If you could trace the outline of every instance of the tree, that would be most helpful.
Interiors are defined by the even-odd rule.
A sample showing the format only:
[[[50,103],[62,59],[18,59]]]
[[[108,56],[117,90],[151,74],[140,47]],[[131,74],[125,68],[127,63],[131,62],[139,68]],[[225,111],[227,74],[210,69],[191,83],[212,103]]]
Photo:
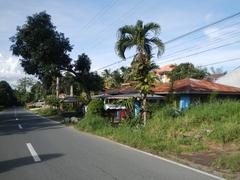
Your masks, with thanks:
[[[172,65],[175,67],[173,71],[169,72],[171,82],[173,83],[174,81],[183,79],[187,78],[202,79],[206,77],[206,76],[210,74],[207,71],[207,69],[203,69],[196,67],[191,63],[182,63],[178,65]]]
[[[28,103],[28,102],[32,101],[32,97],[30,91],[30,90],[34,83],[32,78],[24,77],[26,78],[22,78],[18,80],[16,87],[16,94],[18,101],[22,104]]]
[[[106,69],[102,72],[102,75],[104,82],[105,89],[109,89],[113,88],[120,87],[123,82],[124,82],[121,72],[120,73],[119,69],[115,70],[112,72],[110,70]]]
[[[157,50],[157,56],[159,56],[163,53],[164,49],[164,45],[158,37],[160,31],[160,27],[158,24],[154,23],[143,24],[142,20],[138,20],[135,26],[131,25],[126,25],[122,27],[118,30],[118,39],[116,43],[116,52],[122,59],[126,59],[125,55],[125,51],[134,47],[136,47],[136,54],[132,62],[132,67],[134,76],[134,80],[137,82],[136,87],[140,92],[141,96],[141,101],[143,113],[143,118],[144,126],[146,123],[146,102],[147,94],[151,92],[151,88],[155,79],[155,75],[151,72],[152,66],[153,68],[153,63],[151,59],[153,55],[152,46],[156,44]]]
[[[44,11],[43,12],[37,13],[32,16],[28,16],[26,24],[17,27],[17,32],[14,36],[10,38],[11,42],[13,43],[10,48],[13,54],[20,57],[21,64],[25,72],[37,76],[43,82],[47,81],[48,87],[53,77],[61,76],[60,71],[65,70],[71,68],[71,60],[68,53],[72,50],[72,46],[71,46],[68,38],[65,38],[64,34],[57,31],[55,26],[51,23],[51,16]]]
[[[32,101],[33,100],[34,101],[43,100],[46,94],[44,90],[43,84],[39,81],[36,82],[36,83],[32,85],[31,89],[31,93],[33,97]]]
[[[5,81],[0,81],[0,106],[8,107],[9,106],[16,104],[16,97],[14,96],[14,92],[10,85]]]

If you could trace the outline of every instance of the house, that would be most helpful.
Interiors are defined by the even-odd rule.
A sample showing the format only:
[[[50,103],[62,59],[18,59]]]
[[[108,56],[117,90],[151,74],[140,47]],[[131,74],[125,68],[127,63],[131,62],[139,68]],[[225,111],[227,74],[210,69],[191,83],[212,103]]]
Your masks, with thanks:
[[[157,76],[160,82],[165,83],[166,83],[170,82],[170,78],[168,74],[170,72],[174,70],[176,68],[172,65],[167,65],[163,66],[159,68],[154,69],[153,71],[153,73],[154,71]]]
[[[104,108],[111,118],[113,122],[118,122],[123,118],[126,113],[129,113],[129,109],[125,106],[119,105],[115,105],[120,103],[118,101],[131,99],[135,102],[133,106],[134,112],[133,112],[135,117],[139,116],[139,115],[141,111],[141,107],[140,100],[141,96],[139,92],[132,84],[129,83],[127,84],[122,85],[122,87],[110,90],[104,91],[106,92],[98,95],[92,96],[93,100],[95,98],[102,98],[104,101]],[[147,101],[150,102],[156,102],[160,103],[164,101],[164,97],[160,95],[152,94],[148,94],[147,97]]]
[[[240,88],[240,70],[236,71],[235,71],[228,73],[225,75],[219,78],[216,82],[217,83],[230,86],[236,87]]]
[[[224,85],[207,81],[208,80],[200,80],[188,78],[186,79],[178,80],[173,83],[172,87],[170,83],[164,83],[152,89],[155,95],[160,95],[165,96],[172,93],[172,94],[176,96],[176,100],[179,101],[179,105],[175,104],[182,110],[189,107],[190,103],[198,103],[207,100],[211,94],[216,93],[217,97],[226,98],[240,98],[240,88]]]

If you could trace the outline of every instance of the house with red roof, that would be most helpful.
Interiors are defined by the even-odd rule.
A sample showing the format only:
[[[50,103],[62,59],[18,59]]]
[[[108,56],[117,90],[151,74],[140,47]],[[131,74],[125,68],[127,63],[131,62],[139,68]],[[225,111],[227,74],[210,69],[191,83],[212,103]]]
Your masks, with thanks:
[[[179,105],[180,109],[184,109],[189,107],[191,103],[197,103],[205,101],[209,99],[209,96],[214,94],[219,98],[229,98],[240,99],[240,88],[225,85],[212,82],[205,80],[200,80],[189,78],[186,79],[178,80],[173,83],[174,84],[168,83],[164,83],[160,85],[153,88],[152,90],[154,94],[159,95],[165,96],[172,93],[174,95],[175,95],[177,101],[179,101]]]

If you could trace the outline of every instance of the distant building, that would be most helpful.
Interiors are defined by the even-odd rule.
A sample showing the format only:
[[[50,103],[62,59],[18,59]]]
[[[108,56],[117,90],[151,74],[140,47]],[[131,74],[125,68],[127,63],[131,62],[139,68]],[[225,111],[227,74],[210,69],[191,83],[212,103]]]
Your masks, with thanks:
[[[166,83],[170,82],[170,78],[168,74],[170,72],[176,68],[172,65],[166,65],[164,66],[163,66],[159,68],[154,69],[153,72],[155,72],[158,77],[160,82],[165,83]]]
[[[226,74],[224,73],[220,73],[216,74],[212,74],[208,76],[205,78],[204,79],[211,82],[215,82],[220,78]]]
[[[240,71],[234,71],[229,73],[228,73],[225,75],[219,78],[216,82],[217,83],[226,85],[240,88]]]
[[[175,100],[179,101],[179,105],[175,102],[177,107],[178,105],[181,110],[189,107],[190,103],[197,103],[208,100],[210,94],[216,93],[217,97],[220,98],[240,98],[240,88],[225,85],[216,83],[210,82],[206,80],[200,80],[189,78],[186,79],[184,79],[175,81],[172,87],[170,83],[165,83],[158,86],[152,89],[155,95],[163,95],[161,96],[167,95],[171,93],[175,95]]]

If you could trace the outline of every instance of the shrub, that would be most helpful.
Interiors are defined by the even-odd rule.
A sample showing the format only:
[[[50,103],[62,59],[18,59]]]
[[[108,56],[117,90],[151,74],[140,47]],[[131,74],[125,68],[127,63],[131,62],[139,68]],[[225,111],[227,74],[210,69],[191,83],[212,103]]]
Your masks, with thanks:
[[[92,114],[87,114],[77,125],[77,127],[84,130],[92,132],[90,131],[93,131],[102,130],[110,125],[105,121],[105,119],[104,118],[98,115]]]
[[[54,95],[50,95],[46,97],[45,100],[48,105],[56,107],[59,107],[60,103],[60,100]]]
[[[58,110],[57,109],[49,108],[42,108],[44,109],[40,109],[36,112],[40,115],[45,116],[53,116],[58,114]]]
[[[103,107],[104,105],[103,100],[99,99],[93,99],[93,101],[92,99],[88,105],[87,113],[89,114],[102,115],[103,111]]]

